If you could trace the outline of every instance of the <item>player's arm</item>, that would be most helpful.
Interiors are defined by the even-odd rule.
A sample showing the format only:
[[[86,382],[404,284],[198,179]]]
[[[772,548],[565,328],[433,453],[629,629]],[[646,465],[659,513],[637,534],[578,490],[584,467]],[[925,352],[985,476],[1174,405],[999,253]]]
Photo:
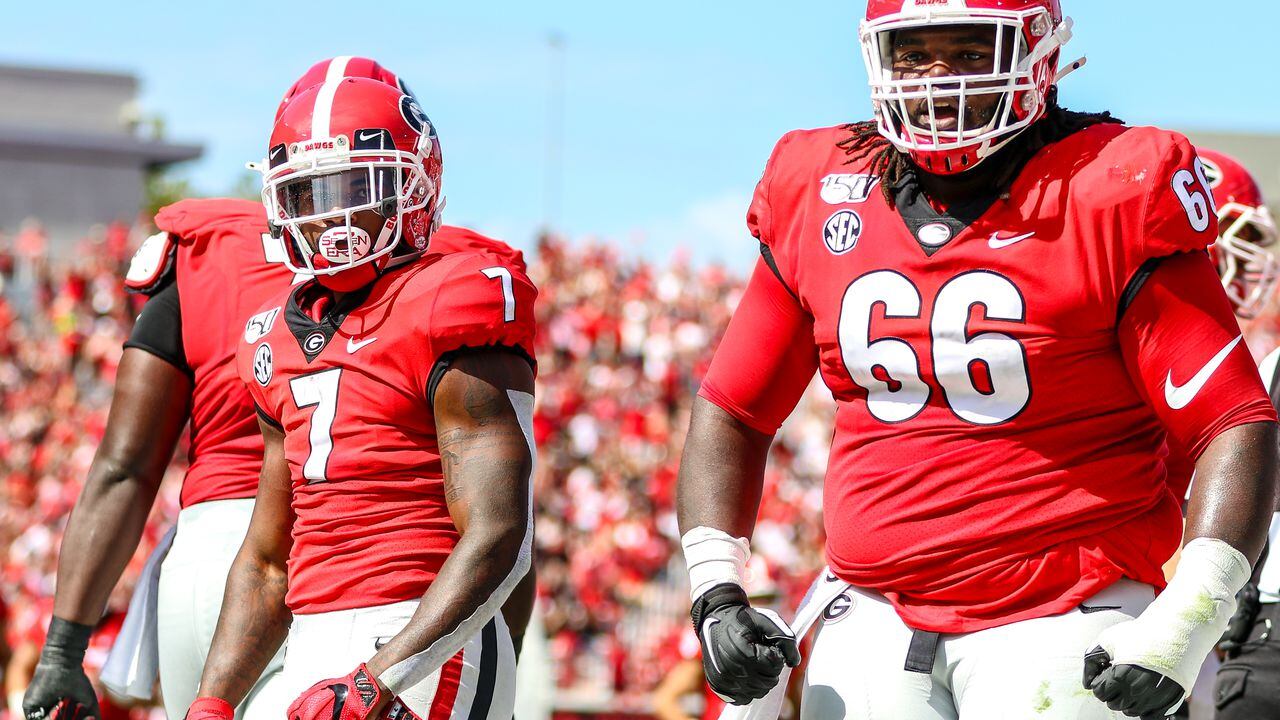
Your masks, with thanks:
[[[81,665],[93,629],[102,616],[110,594],[137,547],[163,476],[189,414],[192,379],[182,355],[176,286],[171,285],[147,301],[123,353],[117,375],[104,436],[96,452],[80,496],[69,517],[60,551],[54,611],[45,645],[23,702],[26,714],[46,717],[62,702],[81,705],[90,715],[97,712],[96,698]]]
[[[1137,716],[1161,714],[1188,693],[1204,659],[1221,636],[1236,605],[1235,596],[1249,578],[1263,545],[1275,500],[1278,461],[1276,416],[1209,258],[1200,251],[1167,257],[1152,269],[1121,318],[1118,337],[1132,378],[1168,431],[1197,460],[1180,563],[1164,592],[1136,619],[1104,630],[1086,661],[1085,684],[1113,708]]]
[[[260,418],[259,423],[264,441],[264,453],[257,494],[247,534],[229,572],[218,622],[201,678],[199,696],[188,713],[189,720],[200,718],[229,718],[234,707],[242,701],[285,640],[292,618],[285,602],[287,586],[287,561],[291,546],[292,511],[290,474],[285,455],[283,431]]]
[[[461,537],[424,596],[409,624],[368,662],[369,668],[394,695],[426,679],[490,621],[531,566],[532,534],[531,475],[534,457],[531,432],[534,374],[529,362],[517,354],[501,351],[481,351],[457,356],[437,385],[433,404],[443,468],[447,504]]]
[[[795,667],[800,657],[786,627],[749,607],[742,581],[761,495],[769,446],[778,428],[799,400],[818,366],[811,318],[767,263],[762,260],[757,266],[718,349],[694,406],[678,475],[677,508],[686,562],[689,568],[694,627],[700,638],[708,683],[727,701],[741,704],[763,696],[775,685],[784,663]]]

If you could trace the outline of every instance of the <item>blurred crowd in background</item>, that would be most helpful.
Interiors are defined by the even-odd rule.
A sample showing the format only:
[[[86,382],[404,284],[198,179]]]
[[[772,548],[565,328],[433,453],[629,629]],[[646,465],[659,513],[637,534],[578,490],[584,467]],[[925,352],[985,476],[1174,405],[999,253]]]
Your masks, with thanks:
[[[601,710],[645,707],[647,695],[679,657],[689,607],[673,502],[678,463],[693,397],[743,288],[744,278],[715,265],[696,268],[679,259],[655,265],[599,241],[571,242],[544,235],[528,258],[531,276],[539,287],[536,507],[539,627],[545,636],[558,703]],[[125,293],[121,280],[132,250],[151,228],[118,225],[91,230],[67,260],[50,261],[41,227],[31,222],[15,236],[0,237],[0,538],[5,550],[2,581],[4,644],[0,652],[8,698],[19,698],[33,667],[52,608],[57,553],[62,533],[105,426],[116,367],[141,299]],[[794,606],[822,563],[821,489],[831,431],[832,404],[825,388],[816,381],[774,443],[753,551],[764,559],[784,606]],[[186,447],[173,461],[140,549],[110,603],[115,626],[147,554],[176,517]],[[1280,340],[1280,323],[1271,311],[1250,328],[1250,342],[1259,357]],[[109,633],[89,652],[88,665],[101,665],[111,640]]]
[[[695,268],[678,259],[654,265],[599,241],[569,242],[546,235],[526,259],[539,289],[538,390],[535,430],[539,450],[536,490],[539,620],[550,653],[557,701],[596,708],[637,707],[678,657],[678,640],[687,623],[688,601],[675,517],[674,492],[679,456],[693,398],[745,280],[717,266]],[[0,488],[0,541],[4,547],[3,584],[8,697],[19,697],[34,664],[52,608],[57,553],[62,533],[106,423],[115,371],[140,300],[123,292],[122,277],[132,250],[151,229],[118,225],[90,230],[68,260],[50,261],[43,232],[34,221],[12,236],[0,237]],[[822,562],[821,485],[830,437],[831,403],[823,386],[816,384],[775,442],[755,544],[787,602],[797,601]],[[172,463],[141,548],[112,599],[112,611],[123,612],[145,557],[178,514],[178,487],[185,467],[185,446]],[[100,664],[110,643],[106,636],[87,659]]]

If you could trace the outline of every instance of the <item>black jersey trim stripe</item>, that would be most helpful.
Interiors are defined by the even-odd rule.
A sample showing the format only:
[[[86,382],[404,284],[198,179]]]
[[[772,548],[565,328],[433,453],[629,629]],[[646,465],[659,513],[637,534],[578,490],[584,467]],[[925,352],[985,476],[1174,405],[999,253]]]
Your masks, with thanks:
[[[1116,315],[1116,325],[1118,326],[1124,315],[1154,271],[1165,258],[1160,256],[1159,258],[1151,258],[1143,262],[1128,281],[1119,300]]]
[[[491,619],[481,632],[481,657],[476,690],[467,720],[488,720],[492,703],[496,682],[498,659],[497,634],[496,620]]]
[[[280,423],[269,415],[254,401],[254,409],[257,417],[270,426],[275,428],[283,433],[283,428]]]
[[[154,356],[173,366],[188,376],[194,379],[194,371],[186,359],[185,353],[179,292],[175,282],[171,282],[148,298],[135,322],[128,338],[123,345],[125,349],[136,348]]]
[[[787,284],[780,271],[770,248],[764,242],[760,242],[760,253],[766,264],[789,294],[798,301],[800,300],[798,294]]]
[[[459,357],[489,351],[514,354],[528,362],[536,375],[537,365],[536,360],[527,350],[520,346],[495,343],[481,346],[462,346],[454,350],[442,354],[433,367],[428,379],[426,398],[429,404],[434,407],[434,399],[437,388],[445,373]]]

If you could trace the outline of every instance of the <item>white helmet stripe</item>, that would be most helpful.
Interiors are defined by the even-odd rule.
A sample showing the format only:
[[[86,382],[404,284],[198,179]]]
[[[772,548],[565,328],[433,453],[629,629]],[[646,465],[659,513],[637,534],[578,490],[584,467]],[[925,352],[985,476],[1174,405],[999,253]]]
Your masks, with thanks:
[[[324,138],[330,136],[330,126],[332,107],[335,95],[340,82],[345,77],[346,67],[352,56],[337,56],[331,61],[327,70],[325,79],[318,92],[312,118],[312,138]]]

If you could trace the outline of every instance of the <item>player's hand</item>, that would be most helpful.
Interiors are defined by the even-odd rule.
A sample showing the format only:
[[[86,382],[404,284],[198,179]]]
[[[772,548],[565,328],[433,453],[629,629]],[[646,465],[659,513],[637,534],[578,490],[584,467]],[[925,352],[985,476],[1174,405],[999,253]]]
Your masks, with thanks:
[[[289,707],[287,713],[287,720],[369,720],[385,709],[392,698],[391,693],[380,685],[364,663],[345,676],[318,682],[299,696]]]
[[[211,697],[197,697],[187,711],[184,720],[234,720],[234,709],[228,702],[221,698]]]
[[[707,681],[714,692],[727,702],[740,706],[763,697],[774,687],[784,666],[796,667],[801,659],[795,636],[786,623],[772,611],[755,609],[750,606],[744,590],[736,584],[727,583],[713,587],[698,598],[693,607],[692,618],[702,647],[703,665]]]
[[[67,621],[55,616],[51,621],[45,644],[23,699],[23,712],[27,720],[83,720],[101,718],[96,694],[82,667],[83,659],[93,627]]]
[[[1131,717],[1138,717],[1144,720],[1158,720],[1169,716],[1181,705],[1186,693],[1180,685],[1161,673],[1131,664],[1112,664],[1111,656],[1102,647],[1096,647],[1085,655],[1083,685],[1112,710],[1122,712]]]
[[[1261,609],[1260,594],[1256,583],[1251,582],[1246,584],[1236,596],[1237,606],[1235,613],[1231,616],[1227,627],[1217,647],[1230,658],[1236,657],[1239,653],[1242,646],[1248,639]]]

